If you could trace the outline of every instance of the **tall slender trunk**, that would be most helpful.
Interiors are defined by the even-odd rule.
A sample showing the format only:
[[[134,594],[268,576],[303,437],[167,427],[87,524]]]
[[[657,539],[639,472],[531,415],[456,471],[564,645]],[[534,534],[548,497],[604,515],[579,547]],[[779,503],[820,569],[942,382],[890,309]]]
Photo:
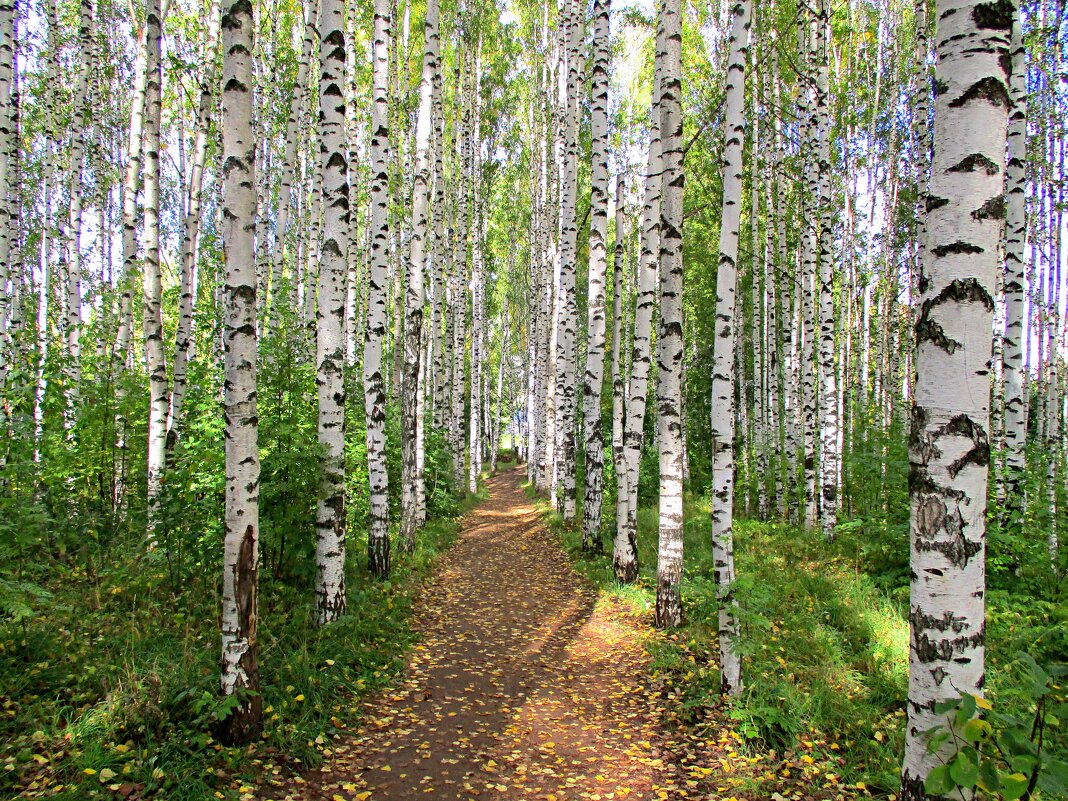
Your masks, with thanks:
[[[390,0],[374,0],[373,72],[371,139],[371,210],[369,226],[371,238],[368,309],[363,365],[368,469],[370,489],[370,525],[368,535],[368,558],[370,570],[380,578],[390,574],[390,549],[388,523],[388,482],[385,435],[386,389],[383,371],[383,347],[387,334],[389,271],[388,165],[390,156],[388,106],[388,55],[391,36]]]
[[[278,321],[279,311],[276,305],[287,300],[278,297],[288,250],[287,235],[297,163],[301,119],[310,96],[308,81],[313,50],[313,39],[317,23],[318,2],[309,2],[304,12],[302,47],[287,118],[285,146],[282,163],[275,220],[274,249],[271,258],[271,295],[270,299],[268,329],[272,331]]]
[[[743,151],[745,116],[744,100],[745,70],[749,44],[750,8],[748,0],[737,0],[732,7],[732,25],[730,34],[725,103],[725,140],[722,175],[724,191],[720,233],[720,248],[717,272],[716,337],[713,362],[711,428],[713,465],[712,519],[713,566],[719,602],[719,637],[722,692],[738,696],[742,688],[740,656],[737,649],[738,626],[734,593],[735,571],[733,546],[735,366],[734,320],[736,309],[737,270],[743,181]]]
[[[162,283],[160,259],[160,140],[162,64],[161,47],[162,25],[159,0],[149,0],[146,11],[148,73],[146,81],[144,144],[144,215],[143,326],[145,362],[149,380],[149,396],[147,466],[147,535],[150,546],[157,544],[155,532],[160,512],[159,505],[165,465],[166,426],[169,403],[169,384],[164,351],[162,311]]]
[[[411,239],[409,255],[407,292],[405,302],[404,349],[401,420],[402,425],[401,520],[401,539],[404,549],[409,552],[414,550],[415,532],[418,522],[417,482],[419,408],[424,296],[424,267],[427,253],[426,239],[434,234],[429,225],[428,210],[430,199],[432,156],[430,151],[432,128],[432,113],[435,100],[440,43],[438,27],[439,21],[439,4],[437,0],[428,0],[424,31],[425,41],[415,138],[415,155]]]
[[[475,110],[470,147],[473,221],[469,229],[471,233],[471,300],[470,377],[468,443],[468,491],[473,494],[477,492],[482,463],[481,445],[483,430],[482,385],[483,380],[485,309],[485,281],[481,213],[482,198],[480,156],[481,147],[479,110],[479,74],[476,66],[475,75]]]
[[[659,264],[660,268],[657,389],[659,462],[660,470],[658,568],[655,621],[659,627],[677,626],[683,621],[680,588],[682,579],[684,531],[683,484],[682,380],[684,351],[682,302],[683,280],[682,237],[684,188],[681,93],[682,0],[663,0],[660,19],[663,56],[660,111],[663,163]]]
[[[1005,322],[1003,346],[1004,392],[1004,418],[1006,453],[1006,501],[1010,516],[1023,510],[1022,476],[1026,467],[1027,403],[1025,388],[1024,353],[1029,344],[1024,337],[1025,296],[1026,196],[1027,95],[1026,90],[1025,55],[1019,11],[1013,18],[1011,49],[1012,72],[1009,78],[1009,96],[1012,103],[1007,130],[1008,159],[1005,174],[1005,223],[1004,276]]]
[[[626,375],[622,361],[622,340],[625,329],[623,303],[626,235],[625,196],[624,176],[621,172],[616,178],[614,232],[615,238],[613,258],[613,321],[612,344],[612,433],[611,438],[614,474],[617,482],[617,492],[626,492],[626,470],[623,447]]]
[[[577,338],[578,312],[575,283],[578,221],[576,211],[578,139],[580,110],[578,93],[583,69],[582,46],[585,24],[584,6],[576,0],[564,0],[566,11],[565,25],[566,85],[562,147],[563,159],[561,163],[559,275],[558,289],[556,347],[556,441],[558,473],[558,507],[565,521],[573,520],[576,512],[575,415],[576,410]]]
[[[498,369],[496,395],[497,400],[496,411],[492,432],[492,437],[490,455],[490,473],[496,473],[499,451],[503,412],[506,405],[505,400],[506,383],[505,378],[508,372],[509,348],[509,333],[510,329],[508,313],[508,296],[506,292],[503,297],[500,313],[500,328],[501,332],[500,359]],[[510,269],[509,276],[515,274]]]
[[[350,213],[345,131],[345,82],[346,48],[343,0],[322,0],[318,23],[321,43],[319,85],[319,127],[323,222],[319,261],[316,351],[318,399],[318,437],[322,455],[320,487],[316,520],[316,622],[321,626],[345,614],[346,602],[344,571],[346,542],[344,431],[345,427],[344,324],[345,290],[347,275]]]
[[[818,267],[816,272],[819,288],[819,418],[820,517],[825,537],[833,541],[838,512],[839,427],[837,378],[835,360],[835,329],[834,280],[836,272],[832,251],[834,239],[831,187],[831,137],[829,105],[829,56],[830,0],[818,0],[816,49],[817,67],[817,152],[819,193],[817,210],[819,214]]]
[[[167,422],[166,445],[167,455],[172,454],[180,433],[184,399],[187,386],[188,364],[192,354],[196,288],[195,284],[197,244],[201,216],[203,179],[209,136],[209,123],[214,99],[221,13],[220,0],[213,0],[203,50],[204,65],[200,79],[200,92],[192,166],[188,188],[186,210],[182,224],[182,237],[180,254],[179,317],[176,331],[173,364],[173,387],[170,395]]]
[[[256,209],[255,155],[256,145],[252,122],[252,67],[253,25],[251,5],[243,0],[227,0],[223,21],[223,97],[221,125],[223,134],[222,235],[225,271],[224,372],[225,459],[226,463],[225,528],[222,592],[220,685],[223,695],[238,699],[223,723],[223,740],[240,744],[257,739],[262,727],[262,698],[259,689],[257,620],[259,515],[258,510],[260,468],[256,394],[257,364],[254,217]]]
[[[641,227],[641,252],[639,260],[630,361],[630,374],[626,404],[626,420],[623,435],[625,465],[625,491],[617,490],[616,533],[613,548],[613,567],[616,578],[623,583],[632,583],[638,575],[638,557],[636,545],[637,523],[638,474],[643,440],[649,373],[651,366],[651,327],[656,300],[657,272],[661,216],[662,163],[660,106],[662,61],[657,58],[654,69],[651,109],[651,127],[646,169]],[[663,29],[658,26],[656,53],[663,52]]]
[[[976,0],[938,0],[935,13],[938,19],[934,148],[915,339],[917,377],[909,443],[911,516],[910,659],[907,723],[901,794],[903,801],[927,799],[924,783],[931,770],[944,763],[957,748],[951,739],[939,748],[928,748],[930,730],[948,729],[953,713],[936,712],[936,704],[968,694],[982,695],[984,683],[985,514],[987,505],[990,331],[1001,217],[1007,114],[1010,109],[1007,61],[1013,17],[1011,5],[994,13]]]
[[[807,4],[799,18],[799,35],[803,43],[803,64],[804,76],[799,114],[802,128],[801,145],[803,168],[803,190],[800,204],[802,219],[801,294],[801,324],[799,332],[801,339],[799,372],[801,395],[799,399],[801,417],[804,481],[804,524],[811,528],[817,523],[818,503],[816,492],[816,378],[814,366],[815,338],[815,284],[818,271],[818,231],[819,165],[814,157],[818,144],[818,103],[811,88],[816,34],[817,16]]]
[[[604,354],[606,329],[605,288],[607,260],[608,193],[609,185],[608,158],[608,74],[610,54],[610,0],[594,0],[591,141],[591,197],[588,284],[588,317],[585,377],[583,395],[584,408],[585,464],[583,548],[599,553],[603,551],[601,528],[603,491],[604,445],[602,428],[601,397],[604,375]]]
[[[62,245],[65,249],[66,273],[64,279],[66,289],[65,320],[66,348],[68,360],[68,395],[72,400],[76,397],[80,377],[83,279],[81,261],[83,201],[82,177],[84,169],[86,127],[87,97],[90,76],[94,68],[95,51],[91,42],[93,31],[93,0],[79,0],[79,27],[78,34],[80,67],[76,78],[73,96],[70,155],[69,205],[66,234]]]
[[[16,357],[12,332],[16,325],[18,297],[17,286],[21,278],[14,267],[12,255],[13,238],[17,244],[17,233],[11,224],[12,208],[18,201],[12,196],[14,164],[11,151],[15,144],[15,69],[16,63],[14,50],[15,30],[15,0],[0,0],[0,436],[8,433],[8,407],[7,384],[10,366]],[[0,472],[4,467],[5,450],[0,450]]]

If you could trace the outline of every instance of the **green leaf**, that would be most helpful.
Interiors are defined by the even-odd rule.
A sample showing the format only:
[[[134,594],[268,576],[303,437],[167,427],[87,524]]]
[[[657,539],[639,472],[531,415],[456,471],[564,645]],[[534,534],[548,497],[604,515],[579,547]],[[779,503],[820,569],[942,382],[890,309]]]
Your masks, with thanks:
[[[978,754],[971,747],[960,750],[949,766],[949,775],[957,786],[968,788],[974,787],[979,778]]]
[[[957,708],[961,704],[961,699],[957,698],[952,700],[936,702],[933,706],[933,710],[935,714],[944,714]]]
[[[950,776],[948,766],[941,765],[932,769],[928,774],[924,783],[925,791],[928,795],[935,796],[942,796],[952,791],[955,786]]]
[[[1028,784],[1028,777],[1020,773],[1014,773],[1012,774],[1001,774],[1000,777],[1002,788],[1001,792],[1004,801],[1016,801],[1026,792]]]
[[[987,793],[993,793],[998,791],[1001,787],[1001,782],[996,767],[992,761],[988,759],[982,761],[979,768],[979,775],[978,786]]]
[[[1025,666],[1032,683],[1031,691],[1033,695],[1036,699],[1046,694],[1048,690],[1051,679],[1050,675],[1028,654],[1024,652],[1020,652],[1017,657]]]
[[[927,749],[929,753],[937,753],[941,748],[951,737],[951,733],[943,727],[936,727],[928,732]]]
[[[992,733],[992,727],[986,720],[979,718],[973,718],[965,723],[962,729],[962,737],[969,742],[977,743]]]
[[[964,694],[961,699],[961,703],[956,713],[955,720],[958,727],[963,726],[965,722],[975,717],[977,709],[976,698],[969,694]]]

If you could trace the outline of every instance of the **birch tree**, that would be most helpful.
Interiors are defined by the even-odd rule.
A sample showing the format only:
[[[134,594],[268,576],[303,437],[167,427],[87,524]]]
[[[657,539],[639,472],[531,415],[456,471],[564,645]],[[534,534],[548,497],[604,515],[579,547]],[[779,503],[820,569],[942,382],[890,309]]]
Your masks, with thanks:
[[[735,571],[733,542],[735,402],[735,314],[742,192],[745,111],[744,104],[745,71],[749,46],[750,8],[748,0],[739,0],[732,5],[725,101],[725,140],[722,170],[723,190],[716,292],[716,338],[713,364],[711,421],[713,468],[712,521],[712,552],[719,606],[719,640],[722,691],[730,696],[740,694],[742,686],[740,658],[737,647],[738,627],[734,594]]]
[[[173,453],[179,434],[187,385],[188,368],[193,342],[197,242],[199,234],[203,196],[203,180],[209,141],[209,123],[215,96],[216,69],[221,17],[221,0],[212,0],[203,49],[204,64],[200,77],[200,91],[193,148],[193,157],[181,233],[178,324],[176,330],[172,368],[173,384],[170,394],[166,430],[166,447],[168,455]]]
[[[406,552],[414,550],[415,531],[418,521],[417,485],[419,480],[417,468],[419,457],[418,428],[423,325],[424,287],[424,266],[427,254],[426,239],[434,234],[430,228],[428,215],[432,164],[431,141],[432,113],[435,101],[440,44],[438,27],[439,19],[439,3],[435,0],[428,0],[423,34],[425,40],[415,137],[414,187],[412,205],[412,223],[405,308],[403,377],[402,382],[402,440],[401,539]]]
[[[323,212],[318,277],[318,300],[316,350],[318,401],[318,437],[322,452],[322,473],[316,520],[316,621],[321,625],[333,621],[346,611],[345,578],[344,573],[346,537],[344,435],[345,426],[344,337],[345,290],[348,267],[349,190],[347,180],[344,83],[346,55],[343,0],[321,0],[320,16],[319,141]]]
[[[983,693],[985,638],[985,523],[989,453],[989,370],[994,283],[1002,218],[1003,170],[1009,97],[1008,51],[1014,15],[1012,5],[994,7],[971,0],[939,0],[936,5],[937,51],[934,147],[915,338],[916,389],[909,442],[911,519],[910,658],[906,740],[900,797],[908,801],[928,798],[923,784],[934,768],[942,766],[953,744],[928,749],[928,731],[950,726],[950,716],[936,711],[936,703]]]
[[[663,0],[660,16],[662,51],[662,78],[659,108],[663,155],[662,198],[660,220],[659,285],[660,319],[658,334],[658,365],[657,382],[659,462],[660,470],[658,563],[655,620],[659,627],[678,626],[682,620],[680,588],[683,569],[684,516],[683,511],[683,476],[684,448],[682,426],[683,321],[682,314],[683,271],[682,242],[684,174],[683,170],[681,88],[682,11],[681,0]]]
[[[604,447],[601,410],[601,395],[604,377],[604,357],[606,326],[605,287],[607,264],[608,185],[608,78],[610,39],[610,0],[594,0],[591,138],[591,200],[588,278],[588,317],[583,407],[585,442],[585,464],[583,549],[602,552],[601,519],[603,493]]]
[[[370,526],[368,534],[368,560],[370,570],[379,577],[388,577],[390,570],[390,549],[388,525],[388,482],[385,435],[386,396],[383,351],[387,334],[389,279],[389,172],[388,56],[391,36],[390,0],[374,0],[374,32],[372,48],[373,72],[370,150],[371,154],[371,209],[369,226],[371,239],[367,325],[365,335],[363,372],[364,384],[367,452],[370,496]]]
[[[1025,392],[1024,353],[1028,345],[1024,338],[1025,300],[1025,254],[1027,230],[1026,209],[1027,109],[1025,57],[1019,12],[1013,18],[1011,49],[1011,74],[1009,78],[1009,97],[1012,103],[1007,130],[1008,155],[1005,176],[1005,227],[1004,274],[1005,326],[1003,339],[1004,409],[1006,456],[1006,500],[1009,510],[1022,511],[1023,491],[1021,480],[1026,465],[1025,454],[1027,427],[1027,398]]]
[[[262,727],[262,697],[259,691],[258,636],[259,482],[260,476],[256,391],[257,369],[255,247],[254,237],[256,200],[255,162],[256,144],[252,123],[253,21],[251,4],[243,0],[224,0],[223,28],[223,91],[221,124],[223,137],[222,234],[225,273],[224,392],[226,484],[221,630],[221,688],[223,695],[238,698],[223,724],[224,740],[237,744],[257,739]]]
[[[555,400],[557,416],[555,431],[559,486],[558,497],[560,512],[566,522],[575,517],[575,428],[577,356],[576,350],[578,313],[575,291],[577,231],[578,223],[576,210],[579,109],[579,84],[583,69],[581,45],[584,33],[585,13],[576,0],[564,0],[565,16],[564,21],[566,80],[563,107],[562,154],[560,187],[560,236],[556,344],[556,385]]]
[[[622,485],[617,489],[616,534],[613,546],[613,567],[616,578],[623,583],[632,583],[638,575],[638,556],[636,546],[637,525],[638,473],[643,440],[649,370],[651,365],[652,323],[656,297],[661,211],[662,159],[660,106],[662,75],[662,59],[657,59],[654,68],[647,165],[644,179],[641,242],[634,314],[631,363],[623,437],[623,446],[626,470],[616,478]],[[656,53],[663,53],[663,26],[658,26]]]
[[[162,22],[159,0],[149,0],[146,11],[147,71],[145,98],[144,161],[144,244],[142,325],[144,337],[144,354],[149,386],[147,469],[147,537],[150,546],[155,547],[165,459],[166,431],[169,402],[169,383],[164,352],[162,306],[162,280],[160,260],[160,136],[162,76],[161,50]]]

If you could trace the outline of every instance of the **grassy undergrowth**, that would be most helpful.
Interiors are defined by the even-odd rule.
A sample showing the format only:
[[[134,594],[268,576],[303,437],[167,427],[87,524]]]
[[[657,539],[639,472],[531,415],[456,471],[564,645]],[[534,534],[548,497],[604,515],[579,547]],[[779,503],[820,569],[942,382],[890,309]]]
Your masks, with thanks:
[[[729,765],[720,791],[768,798],[780,793],[832,798],[872,795],[890,798],[897,792],[904,738],[909,649],[907,541],[901,531],[895,543],[861,525],[844,525],[835,543],[829,545],[819,533],[780,523],[735,520],[735,538],[745,689],[739,701],[725,705],[719,695],[717,611],[711,559],[709,509],[706,500],[687,497],[685,533],[686,569],[682,589],[686,621],[679,630],[648,640],[653,667],[663,677],[667,716],[705,733],[709,740],[736,742],[740,757]],[[1045,599],[1015,589],[1011,594],[995,582],[988,592],[987,690],[996,710],[1027,713],[1028,703],[1015,655],[1023,649],[1040,661],[1064,661],[1068,650],[1068,610],[1056,586]],[[621,588],[612,575],[610,557],[581,553],[581,524],[569,528],[545,505],[546,517],[575,561],[576,568],[607,593],[618,595],[651,612],[655,597],[657,510],[643,506],[639,514],[638,548],[641,568],[637,583]],[[1047,746],[1065,753],[1064,726]],[[888,548],[897,554],[892,561],[871,556]],[[611,532],[606,532],[605,549],[611,554]]]
[[[0,628],[0,754],[0,797],[48,797],[64,799],[99,797],[155,797],[178,801],[241,797],[248,790],[243,781],[266,772],[316,766],[334,736],[354,722],[357,697],[389,682],[402,667],[415,637],[408,624],[412,604],[435,559],[453,541],[459,528],[455,516],[433,519],[419,536],[415,553],[407,556],[394,549],[394,571],[389,582],[374,581],[363,567],[362,549],[350,542],[349,615],[320,630],[312,625],[311,591],[261,573],[260,662],[266,726],[260,742],[246,748],[223,748],[211,735],[217,721],[218,593],[213,576],[184,584],[178,593],[171,592],[163,561],[121,560],[92,575],[53,564],[49,612]],[[481,495],[469,498],[464,507],[477,503]]]

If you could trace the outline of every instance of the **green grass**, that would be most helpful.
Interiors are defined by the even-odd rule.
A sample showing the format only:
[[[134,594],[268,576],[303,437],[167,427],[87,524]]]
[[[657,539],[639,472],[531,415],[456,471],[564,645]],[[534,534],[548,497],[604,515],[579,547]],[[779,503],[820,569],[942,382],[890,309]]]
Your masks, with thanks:
[[[684,625],[669,636],[648,641],[654,671],[663,675],[670,699],[665,710],[667,717],[710,734],[728,726],[743,742],[745,752],[765,765],[802,751],[813,756],[821,774],[808,777],[826,790],[858,787],[884,797],[897,792],[904,737],[908,670],[907,573],[881,570],[867,555],[885,547],[900,549],[907,564],[907,539],[886,546],[884,533],[877,535],[860,526],[844,526],[836,542],[829,545],[820,534],[784,524],[738,519],[734,527],[745,689],[741,698],[727,705],[719,696],[717,609],[711,558],[709,508],[706,499],[687,497],[685,530]],[[988,593],[988,695],[998,710],[1025,710],[1028,698],[1018,691],[1015,653],[1027,650],[1041,660],[1065,659],[1068,613],[1064,604],[994,589]],[[657,509],[640,508],[638,539],[640,577],[631,587],[620,587],[614,578],[609,557],[581,553],[581,523],[570,528],[545,504],[545,518],[574,559],[576,568],[603,590],[650,611],[655,600]],[[780,775],[754,769],[737,787],[765,798],[784,784]],[[1064,727],[1051,747],[1065,750]],[[605,533],[606,550],[611,548],[610,532]]]
[[[408,557],[395,549],[393,577],[385,583],[372,579],[363,568],[363,551],[355,535],[350,539],[349,614],[321,630],[312,626],[311,590],[261,576],[260,662],[265,720],[263,739],[248,748],[223,748],[212,736],[217,721],[218,593],[214,576],[193,577],[176,596],[169,591],[164,564],[125,559],[92,576],[56,564],[52,602],[34,618],[0,626],[0,754],[0,797],[22,793],[69,800],[113,796],[107,785],[131,782],[148,795],[179,801],[238,797],[243,782],[270,769],[290,770],[317,765],[334,738],[355,722],[356,698],[392,681],[416,638],[408,624],[412,604],[436,557],[454,540],[459,526],[452,518],[430,522],[419,537],[416,552]]]

